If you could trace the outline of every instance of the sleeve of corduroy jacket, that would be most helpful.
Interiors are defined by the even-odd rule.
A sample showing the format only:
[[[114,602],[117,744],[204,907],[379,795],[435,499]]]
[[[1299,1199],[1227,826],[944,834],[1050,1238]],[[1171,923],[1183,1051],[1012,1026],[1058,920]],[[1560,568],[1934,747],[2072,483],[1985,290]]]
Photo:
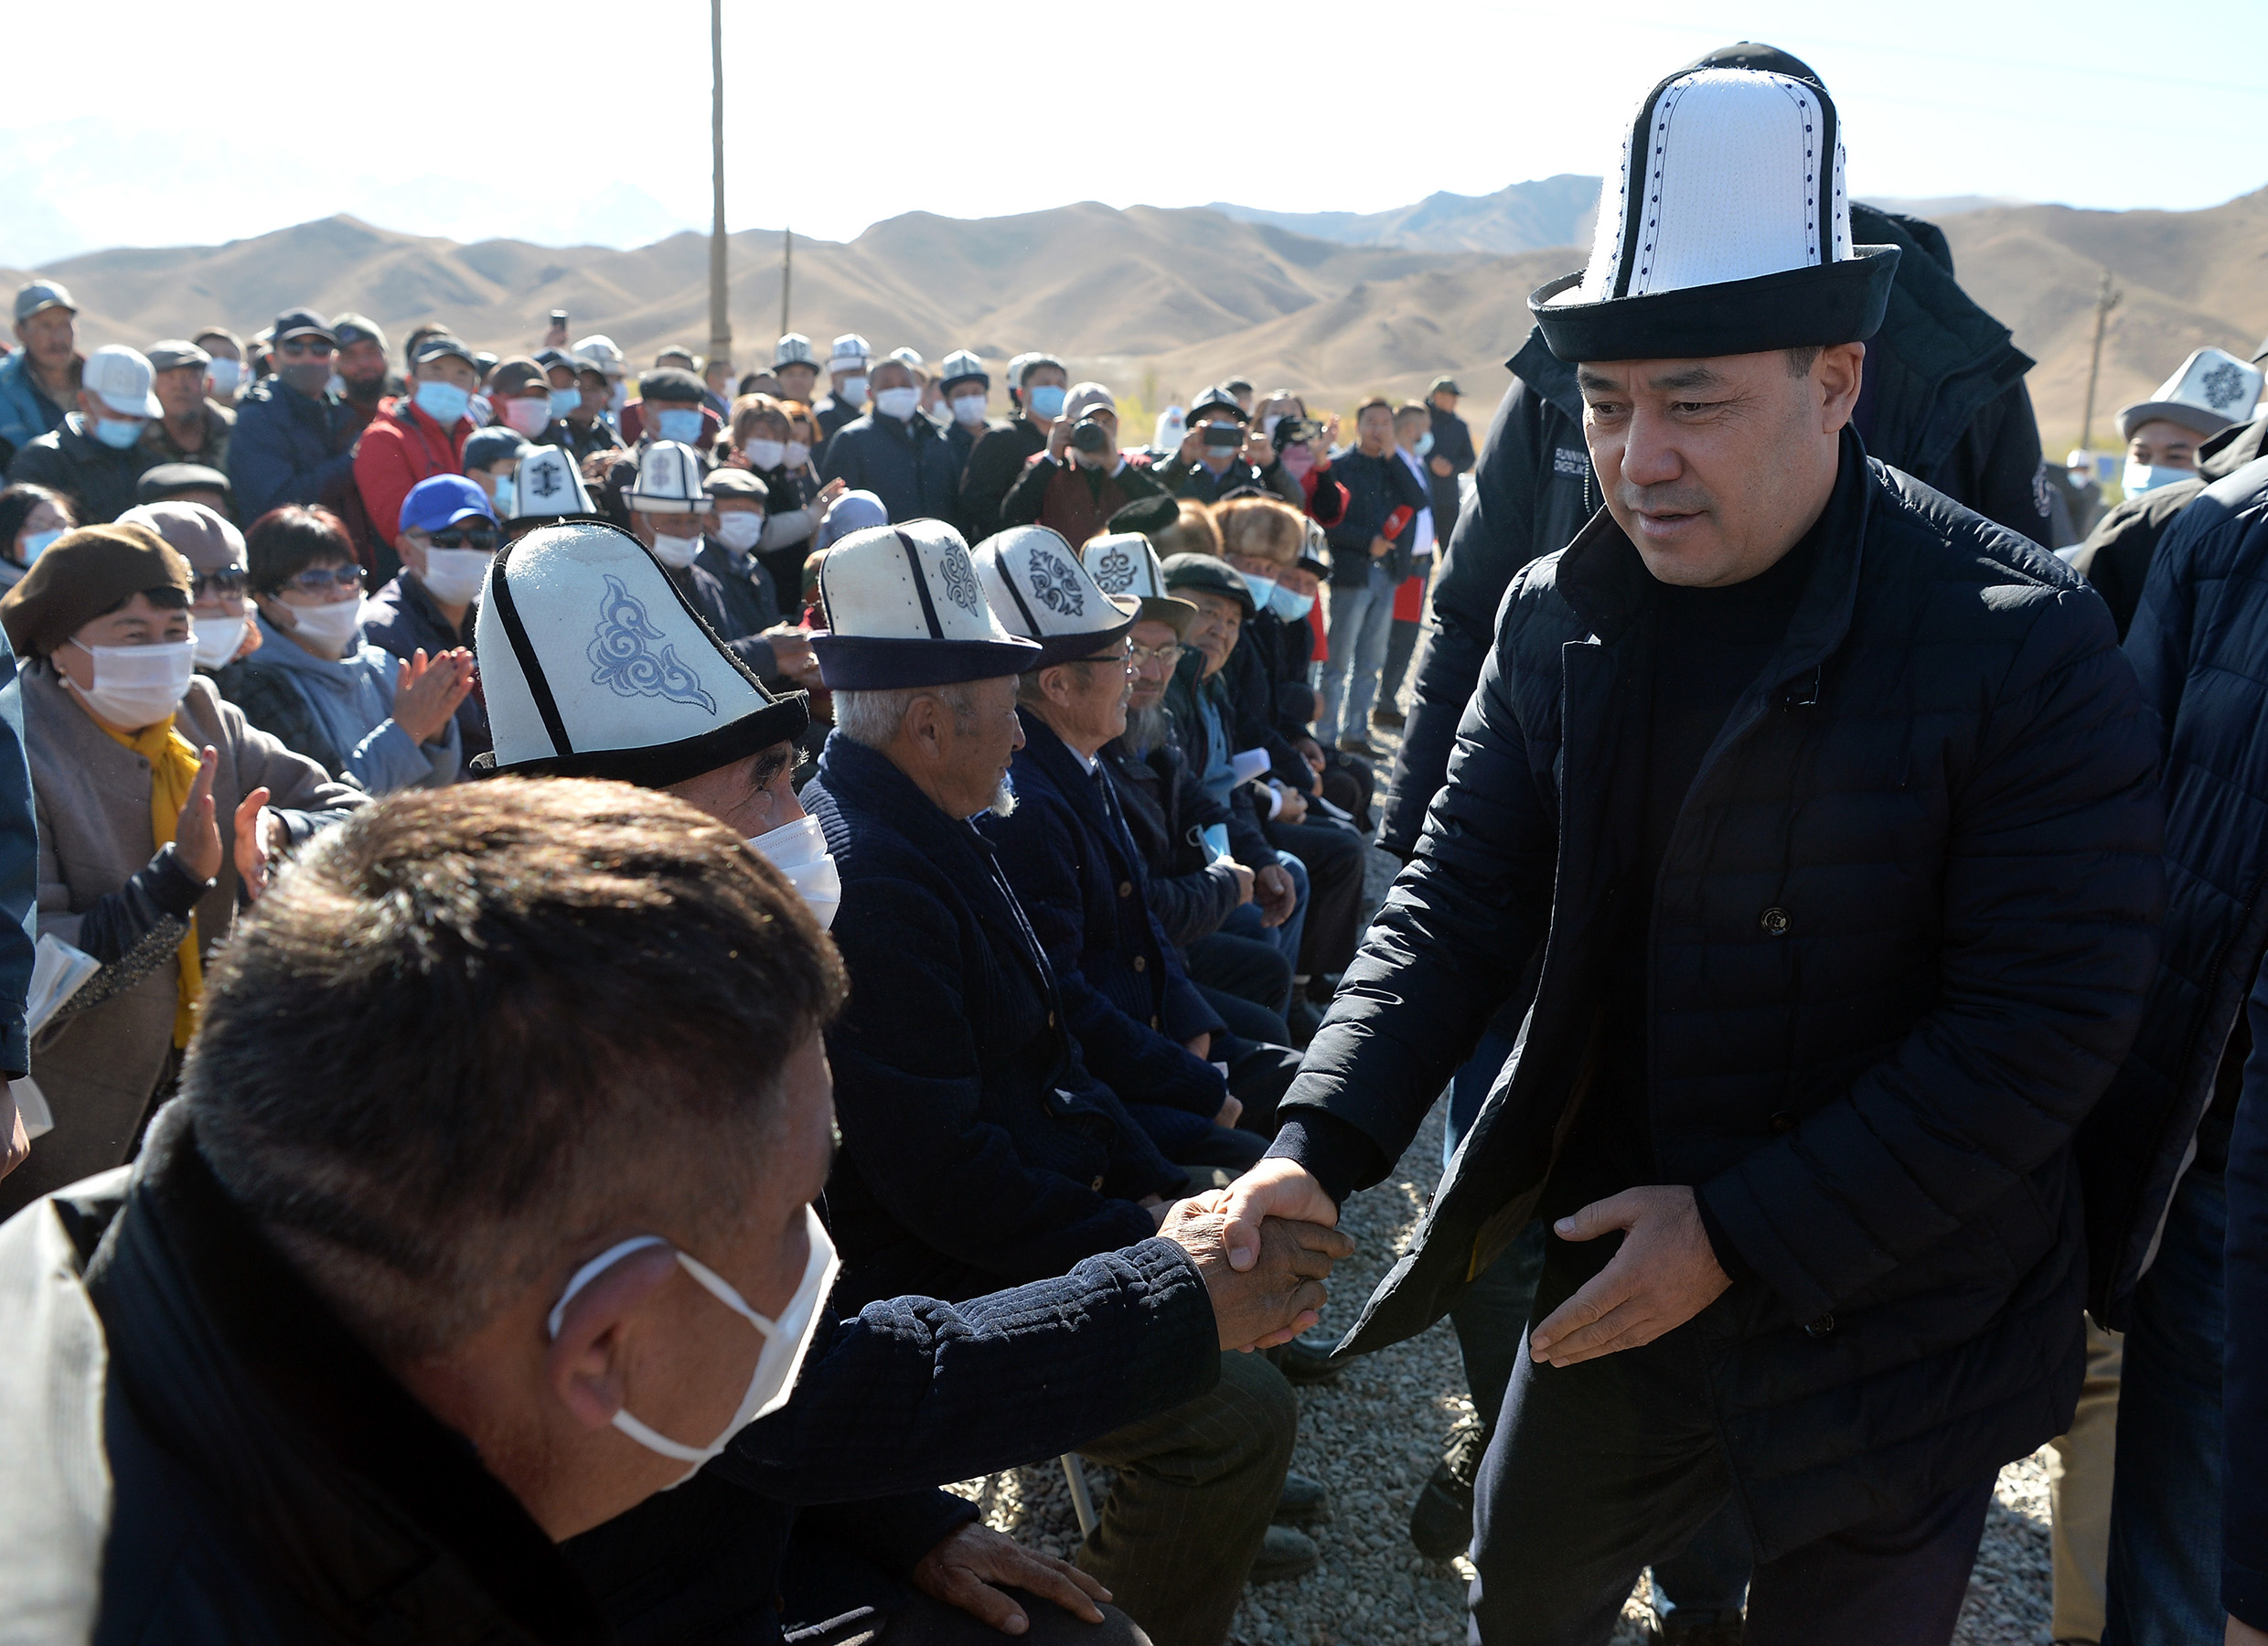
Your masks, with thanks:
[[[0,633],[0,1073],[12,1079],[29,1069],[25,1007],[36,953],[39,853],[30,775],[25,748],[21,692],[14,654]]]
[[[837,1322],[808,1357],[792,1399],[781,1411],[742,1430],[712,1469],[736,1482],[783,1502],[819,1502],[867,1498],[966,1479],[1049,1458],[1208,1391],[1219,1376],[1218,1336],[1212,1306],[1195,1266],[1173,1242],[1153,1238],[1080,1261],[1065,1274],[956,1304],[912,1296],[871,1303],[853,1320]]]
[[[1389,893],[1351,966],[1285,1101],[1284,1118],[1299,1118],[1298,1105],[1315,1105],[1364,1131],[1387,1164],[1399,1159],[1439,1093],[1511,991],[1547,925],[1557,846],[1556,805],[1530,769],[1528,745],[1507,677],[1522,632],[1542,602],[1522,599],[1515,584],[1506,624],[1465,717],[1435,818]]]
[[[2221,1599],[2226,1612],[2255,1629],[2268,1629],[2268,1493],[2261,1488],[2268,1474],[2268,967],[2263,967],[2249,1004],[2253,1051],[2249,1057],[2227,1163],[2226,1311]]]
[[[1228,1094],[1220,1074],[1160,1031],[1130,1016],[1087,978],[1081,968],[1087,928],[1078,866],[1079,824],[1050,786],[1026,779],[1011,817],[984,817],[979,827],[1000,846],[999,860],[1055,974],[1065,1016],[1087,1069],[1126,1102],[1161,1104],[1212,1118]],[[1149,918],[1146,908],[1129,906],[1122,917]]]
[[[1150,1213],[1134,1202],[1162,1185],[1146,1180],[1124,1197],[1026,1161],[1010,1131],[980,1113],[986,1079],[962,987],[967,974],[957,920],[929,890],[909,879],[876,879],[848,885],[830,934],[856,986],[849,1008],[826,1037],[835,1076],[835,1104],[845,1148],[881,1203],[927,1245],[1013,1285],[1064,1272],[1083,1257],[1138,1243],[1155,1232]],[[1139,1127],[1110,1105],[1113,1122],[1139,1140]]]
[[[2065,1148],[2128,1050],[2154,967],[2164,898],[2156,735],[2100,597],[2084,589],[2032,589],[2017,606],[2029,624],[1955,775],[1942,879],[1937,1005],[1847,1090],[1696,1189],[1747,1264],[1800,1320],[1814,1320],[1945,1238]]]

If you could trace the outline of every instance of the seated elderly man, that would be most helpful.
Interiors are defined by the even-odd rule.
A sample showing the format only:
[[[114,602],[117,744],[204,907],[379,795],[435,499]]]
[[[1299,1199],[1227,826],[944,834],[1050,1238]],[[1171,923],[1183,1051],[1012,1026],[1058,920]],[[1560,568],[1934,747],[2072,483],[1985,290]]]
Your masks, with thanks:
[[[1003,781],[1024,732],[1016,711],[1016,685],[1041,648],[1009,635],[988,610],[974,565],[956,531],[932,521],[857,532],[829,550],[819,571],[829,632],[814,639],[837,721],[804,802],[820,821],[844,887],[833,931],[852,980],[852,1004],[829,1036],[843,1143],[828,1202],[846,1258],[843,1297],[856,1302],[911,1290],[954,1299],[1048,1275],[1148,1234],[1185,1181],[1084,1064],[1063,989],[991,847],[968,819],[1013,804]],[[1269,1517],[1321,1509],[1313,1496],[1281,1502],[1298,1407],[1281,1374],[1262,1356],[1225,1354],[1216,1390],[1079,1448],[1121,1472],[1079,1560],[1163,1646],[1221,1646],[1246,1579],[1288,1576],[1313,1566],[1314,1545]]]
[[[985,815],[978,826],[999,848],[1001,865],[1054,969],[1088,1070],[1111,1087],[1173,1161],[1236,1175],[1257,1160],[1273,1128],[1274,1106],[1298,1069],[1296,1053],[1239,1041],[1189,979],[1149,908],[1148,871],[1099,763],[1100,749],[1125,732],[1129,679],[1129,634],[1141,611],[1137,596],[1106,594],[1060,536],[1042,527],[1007,529],[976,550],[975,561],[993,614],[1007,630],[1040,643],[1038,660],[1018,680],[1018,711],[1026,741],[1011,763],[1011,784],[1018,804],[1006,817]]]
[[[822,1310],[837,1260],[813,1209],[829,1158],[829,1077],[818,1035],[843,997],[842,968],[792,892],[714,821],[668,797],[609,783],[493,784],[401,796],[318,840],[245,925],[215,970],[198,1046],[138,1167],[78,1183],[0,1228],[1,1383],[0,1583],[44,1637],[205,1635],[223,1617],[228,1639],[605,1639],[589,1576],[633,1526],[618,1518],[658,1491],[678,1544],[610,1602],[637,1639],[683,1638],[694,1624],[777,1641],[778,1546],[751,1506],[920,1488],[1051,1451],[1205,1387],[1223,1342],[1263,1341],[1317,1299],[1311,1271],[1347,1242],[1284,1230],[1274,1278],[1254,1288],[1232,1277],[1203,1217],[1051,1281],[964,1308],[910,1299],[844,1321]],[[937,1595],[997,1624],[1023,1614],[989,1578],[1017,1583],[1099,1623],[1098,1587],[973,1524],[973,1505],[923,1492],[932,1538],[900,1602],[918,1639],[959,1640]],[[732,1582],[705,1588],[699,1561],[730,1533]],[[1031,1638],[1062,1641],[1069,1621],[1035,1607]],[[1081,1641],[1139,1641],[1122,1617]],[[919,1517],[900,1509],[877,1534],[911,1534]]]

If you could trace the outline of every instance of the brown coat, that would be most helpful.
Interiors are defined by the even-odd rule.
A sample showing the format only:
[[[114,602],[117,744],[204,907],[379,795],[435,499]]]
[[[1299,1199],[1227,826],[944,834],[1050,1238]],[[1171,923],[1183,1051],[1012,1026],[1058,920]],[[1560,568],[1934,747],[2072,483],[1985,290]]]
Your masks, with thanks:
[[[153,856],[150,763],[104,732],[64,689],[51,662],[27,662],[21,674],[27,749],[33,779],[39,846],[38,927],[66,943],[77,942],[80,915],[146,865]],[[122,1162],[167,1061],[177,999],[178,963],[169,958],[159,969],[115,998],[48,1027],[32,1044],[33,1073],[55,1116],[55,1130],[38,1140],[25,1169],[55,1187]],[[213,794],[224,838],[243,795],[264,785],[278,810],[313,815],[284,818],[298,836],[367,799],[251,724],[200,675],[193,679],[176,722],[185,738],[218,751]],[[198,936],[208,950],[227,935],[239,893],[232,853],[225,851],[219,876],[195,910]]]

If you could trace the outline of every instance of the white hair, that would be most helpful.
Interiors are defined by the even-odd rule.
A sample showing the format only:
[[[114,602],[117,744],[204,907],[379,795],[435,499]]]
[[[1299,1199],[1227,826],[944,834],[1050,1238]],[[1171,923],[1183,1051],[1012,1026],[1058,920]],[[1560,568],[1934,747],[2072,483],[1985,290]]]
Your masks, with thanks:
[[[848,740],[878,751],[885,750],[897,737],[911,704],[921,696],[932,696],[946,703],[954,714],[957,731],[967,732],[974,728],[976,710],[969,684],[861,690],[839,689],[831,694],[836,730]],[[1017,801],[1004,779],[989,802],[989,809],[1001,818],[1011,814]]]

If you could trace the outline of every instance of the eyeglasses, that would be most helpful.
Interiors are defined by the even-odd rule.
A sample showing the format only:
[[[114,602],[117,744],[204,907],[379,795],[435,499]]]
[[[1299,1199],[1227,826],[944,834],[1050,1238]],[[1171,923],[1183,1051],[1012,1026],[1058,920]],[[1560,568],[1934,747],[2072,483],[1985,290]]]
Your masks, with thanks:
[[[1129,660],[1135,668],[1153,660],[1171,669],[1178,661],[1186,648],[1178,644],[1168,644],[1158,647],[1149,647],[1139,645],[1129,645]]]
[[[493,551],[499,540],[497,529],[483,525],[473,527],[453,526],[430,535],[430,546],[446,550],[467,549],[482,551]]]
[[[320,358],[330,357],[334,352],[334,345],[329,341],[319,338],[294,338],[279,342],[276,347],[279,353],[288,356],[306,355]]]
[[[235,567],[214,572],[194,573],[192,579],[193,600],[203,600],[215,597],[238,597],[245,593],[249,581],[247,569]]]
[[[1070,665],[1081,667],[1097,666],[1113,667],[1124,670],[1130,668],[1131,660],[1128,654],[1122,652],[1107,656],[1085,657],[1066,660]]]
[[[334,567],[309,567],[286,581],[284,586],[311,594],[325,594],[340,588],[359,589],[363,583],[364,573],[359,566],[349,564]]]

